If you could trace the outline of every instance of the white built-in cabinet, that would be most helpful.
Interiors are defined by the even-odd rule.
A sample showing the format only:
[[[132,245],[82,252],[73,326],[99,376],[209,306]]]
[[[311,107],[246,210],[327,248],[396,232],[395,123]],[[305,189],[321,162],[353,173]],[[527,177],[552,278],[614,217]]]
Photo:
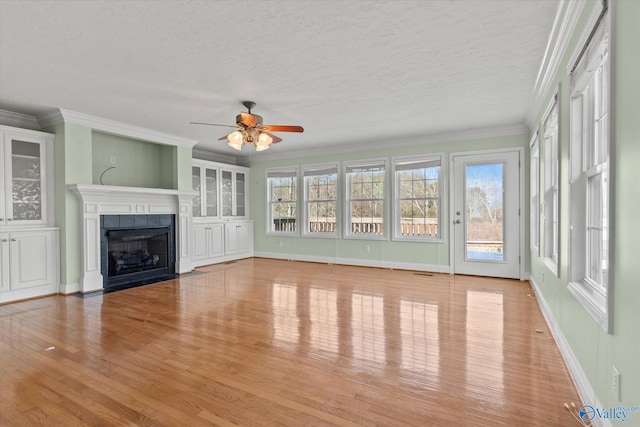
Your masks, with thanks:
[[[54,135],[40,132],[5,126],[0,127],[0,302],[5,302],[34,297],[58,292],[59,280],[59,230],[54,227],[53,186],[54,182],[53,163]]]
[[[248,219],[249,211],[249,168],[202,160],[194,159],[192,165],[192,185],[197,194],[193,202],[193,257],[194,267],[253,256],[253,221]]]

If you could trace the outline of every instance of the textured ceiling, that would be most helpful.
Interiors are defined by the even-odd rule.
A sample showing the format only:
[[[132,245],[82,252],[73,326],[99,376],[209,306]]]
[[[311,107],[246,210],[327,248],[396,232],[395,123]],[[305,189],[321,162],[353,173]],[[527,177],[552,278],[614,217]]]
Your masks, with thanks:
[[[216,139],[226,133],[226,129],[189,125],[190,120],[232,125],[244,99],[258,102],[254,112],[263,116],[266,124],[304,125],[305,134],[278,134],[285,140],[266,153],[355,145],[388,139],[396,140],[480,128],[523,124],[558,4],[558,0],[356,1],[32,1],[0,0],[0,108],[36,116],[58,107],[198,140],[198,148],[225,154],[239,154]],[[249,146],[241,154],[256,159],[261,155]]]

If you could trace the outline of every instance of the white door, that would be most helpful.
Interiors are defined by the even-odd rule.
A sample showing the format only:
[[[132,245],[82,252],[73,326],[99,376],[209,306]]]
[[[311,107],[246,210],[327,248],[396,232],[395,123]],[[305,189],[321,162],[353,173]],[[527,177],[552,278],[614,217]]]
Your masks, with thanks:
[[[452,224],[453,260],[453,273],[487,276],[514,278],[520,278],[520,174],[519,169],[520,151],[452,156],[453,168]]]

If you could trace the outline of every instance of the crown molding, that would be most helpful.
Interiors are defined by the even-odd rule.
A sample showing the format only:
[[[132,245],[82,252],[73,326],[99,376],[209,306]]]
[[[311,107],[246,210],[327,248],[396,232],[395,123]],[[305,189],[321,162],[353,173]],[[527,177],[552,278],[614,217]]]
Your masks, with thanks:
[[[36,130],[40,130],[39,121],[33,116],[25,114],[13,112],[11,111],[0,109],[0,124],[8,126],[16,127],[25,129]]]
[[[324,155],[329,154],[355,152],[366,150],[373,150],[386,149],[390,147],[402,147],[452,142],[526,134],[529,134],[529,128],[521,123],[493,127],[472,129],[442,133],[393,139],[383,139],[376,141],[365,141],[353,144],[336,146],[336,145],[312,149],[295,150],[284,153],[280,152],[262,152],[258,155],[252,153],[248,158],[251,163],[274,160],[279,160]]]
[[[202,149],[198,148],[192,148],[192,154],[194,159],[213,161],[222,163],[235,165],[238,164],[238,160],[235,156],[231,155],[223,154]]]
[[[561,0],[558,7],[543,59],[537,77],[533,92],[532,101],[525,117],[525,124],[530,128],[532,128],[533,123],[544,102],[547,95],[554,82],[554,79],[560,67],[560,63],[565,55],[568,43],[575,30],[577,24],[586,3],[584,0],[577,1],[573,0]]]
[[[44,128],[62,123],[79,125],[84,126],[106,133],[159,144],[191,148],[198,143],[198,141],[161,132],[146,128],[97,117],[64,109],[58,109],[37,118],[41,127]]]

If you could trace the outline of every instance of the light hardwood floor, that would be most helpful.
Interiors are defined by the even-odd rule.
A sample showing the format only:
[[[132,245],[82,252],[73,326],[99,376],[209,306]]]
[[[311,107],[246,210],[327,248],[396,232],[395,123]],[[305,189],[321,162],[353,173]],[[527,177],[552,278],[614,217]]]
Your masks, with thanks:
[[[486,426],[577,426],[562,403],[580,400],[528,283],[498,279],[282,261],[256,258],[202,268],[179,279],[108,294],[85,297],[55,296],[0,306],[0,426],[60,425],[118,426],[123,425],[165,426],[232,425],[263,426],[341,425]]]

